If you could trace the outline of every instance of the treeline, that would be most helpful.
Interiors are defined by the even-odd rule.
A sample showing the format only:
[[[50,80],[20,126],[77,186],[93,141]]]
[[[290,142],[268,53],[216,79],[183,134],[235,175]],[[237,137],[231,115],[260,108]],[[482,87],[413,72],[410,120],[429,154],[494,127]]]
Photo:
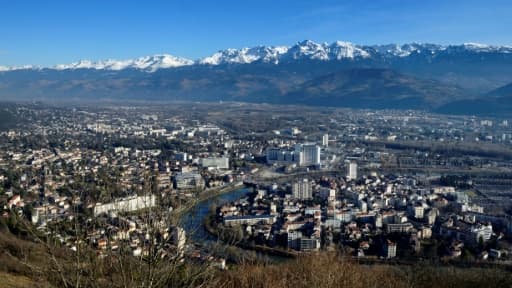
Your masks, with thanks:
[[[416,150],[440,154],[447,157],[472,156],[494,158],[509,160],[512,160],[512,151],[504,146],[488,143],[443,143],[441,144],[429,142],[398,142],[376,141],[364,141],[364,143],[371,146],[376,145],[383,145],[386,149],[407,150]]]
[[[459,176],[457,175],[445,175],[440,177],[439,184],[443,186],[452,186],[456,188],[463,189],[469,189],[473,187],[469,183],[469,177],[466,175]]]

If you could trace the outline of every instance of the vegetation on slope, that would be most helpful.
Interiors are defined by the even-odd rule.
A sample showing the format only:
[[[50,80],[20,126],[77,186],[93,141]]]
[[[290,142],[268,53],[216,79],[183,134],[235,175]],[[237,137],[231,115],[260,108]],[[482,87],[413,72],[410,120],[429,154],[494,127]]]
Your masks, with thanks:
[[[216,283],[219,287],[292,287],[296,288],[303,287],[350,287],[354,288],[361,287],[418,287],[512,287],[512,277],[511,272],[493,269],[469,268],[465,269],[446,267],[440,267],[421,265],[410,266],[362,265],[341,259],[333,254],[321,254],[300,258],[278,265],[263,266],[259,265],[247,265],[237,267],[231,271],[219,274]]]
[[[256,287],[374,287],[512,287],[512,273],[502,268],[498,269],[438,267],[425,264],[410,266],[374,265],[363,265],[344,259],[332,252],[300,257],[280,264],[265,265],[261,264],[244,264],[230,267],[227,271],[208,268],[200,264],[165,261],[154,262],[152,267],[147,261],[142,263],[133,257],[108,257],[100,260],[84,252],[81,260],[77,262],[74,254],[68,249],[49,248],[46,244],[32,241],[30,235],[11,220],[1,219],[0,248],[0,267],[1,287],[231,287],[235,288]],[[149,274],[156,275],[151,279],[147,278]]]

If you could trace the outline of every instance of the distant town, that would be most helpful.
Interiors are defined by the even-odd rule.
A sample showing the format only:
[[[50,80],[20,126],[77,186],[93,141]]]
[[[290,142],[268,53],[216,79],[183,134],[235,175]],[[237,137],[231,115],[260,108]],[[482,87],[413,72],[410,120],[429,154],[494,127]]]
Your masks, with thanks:
[[[512,128],[504,118],[438,115],[419,111],[359,110],[230,103],[192,103],[86,106],[54,106],[40,103],[4,104],[1,113],[23,121],[14,121],[0,133],[0,190],[1,216],[10,221],[20,218],[25,219],[34,235],[49,235],[60,244],[76,252],[86,246],[102,257],[128,251],[132,257],[145,257],[153,253],[182,261],[198,261],[226,270],[247,253],[264,257],[294,257],[298,255],[337,251],[343,256],[366,261],[413,263],[420,261],[447,261],[474,264],[510,265],[512,257]],[[211,240],[236,248],[236,253],[218,252]],[[210,204],[206,216],[196,212],[197,206],[206,201]]]

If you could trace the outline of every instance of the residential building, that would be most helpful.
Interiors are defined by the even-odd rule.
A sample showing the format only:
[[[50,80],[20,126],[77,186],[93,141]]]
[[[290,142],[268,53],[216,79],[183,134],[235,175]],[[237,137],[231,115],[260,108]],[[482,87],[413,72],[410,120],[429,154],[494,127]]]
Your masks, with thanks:
[[[387,259],[396,257],[397,247],[396,243],[391,241],[392,240],[388,240],[385,242],[384,249],[384,257],[389,258]]]
[[[322,146],[327,147],[328,147],[329,137],[329,135],[328,134],[324,134],[322,138]]]
[[[317,145],[314,143],[305,143],[303,144],[296,144],[295,147],[295,153],[299,155],[298,160],[299,167],[300,166],[319,166],[321,163],[320,157],[321,155],[321,148]]]
[[[204,188],[205,183],[203,178],[200,174],[196,173],[178,173],[174,178],[175,187],[178,189],[200,189]]]
[[[348,168],[347,179],[350,180],[356,180],[358,176],[358,166],[356,162],[353,161],[349,163]]]
[[[225,169],[229,169],[229,158],[227,157],[210,157],[208,158],[204,158],[200,159],[200,165],[204,168]]]
[[[312,186],[311,182],[307,179],[302,179],[304,180],[293,183],[292,188],[292,194],[294,198],[299,199],[311,199],[312,197]]]

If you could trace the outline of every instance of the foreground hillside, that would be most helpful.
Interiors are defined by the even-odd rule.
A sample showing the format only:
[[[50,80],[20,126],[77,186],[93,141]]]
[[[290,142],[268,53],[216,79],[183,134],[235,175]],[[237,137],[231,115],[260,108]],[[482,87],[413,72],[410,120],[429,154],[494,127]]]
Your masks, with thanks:
[[[512,276],[510,272],[490,269],[476,269],[470,268],[466,269],[420,265],[416,266],[389,266],[377,265],[369,266],[346,262],[332,255],[323,254],[318,256],[312,256],[294,260],[281,265],[259,266],[249,265],[238,267],[233,270],[219,276],[217,284],[223,287],[351,287],[471,287],[512,287]]]
[[[428,265],[406,266],[376,265],[362,265],[344,260],[333,254],[322,253],[318,255],[306,256],[279,264],[264,265],[258,264],[248,264],[230,267],[227,271],[204,267],[200,264],[160,261],[148,266],[148,262],[141,262],[132,258],[113,257],[100,260],[89,254],[83,253],[79,260],[69,249],[59,249],[46,243],[34,241],[34,235],[17,224],[13,226],[12,219],[7,221],[2,219],[0,237],[0,287],[234,287],[355,287],[512,287],[512,275],[509,271],[498,269],[437,267]],[[147,275],[155,275],[150,280]]]

